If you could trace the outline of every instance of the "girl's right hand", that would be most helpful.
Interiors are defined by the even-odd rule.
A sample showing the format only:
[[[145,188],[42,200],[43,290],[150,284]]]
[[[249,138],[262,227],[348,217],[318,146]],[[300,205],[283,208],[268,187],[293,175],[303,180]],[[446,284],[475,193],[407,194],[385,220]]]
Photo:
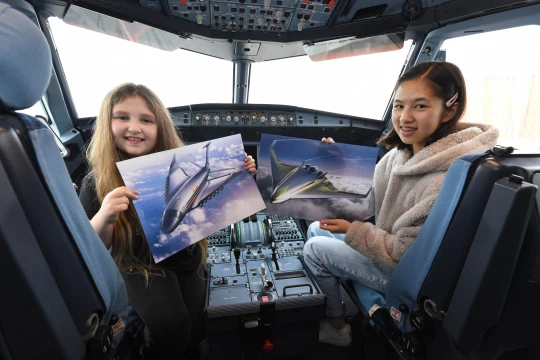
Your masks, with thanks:
[[[330,137],[327,138],[323,137],[321,141],[325,143],[329,143],[332,144],[336,142]]]
[[[138,199],[138,191],[124,186],[123,187],[119,187],[113,190],[106,195],[102,203],[101,207],[99,211],[100,216],[105,223],[111,224],[115,222],[121,212],[128,209],[130,199],[133,200]]]

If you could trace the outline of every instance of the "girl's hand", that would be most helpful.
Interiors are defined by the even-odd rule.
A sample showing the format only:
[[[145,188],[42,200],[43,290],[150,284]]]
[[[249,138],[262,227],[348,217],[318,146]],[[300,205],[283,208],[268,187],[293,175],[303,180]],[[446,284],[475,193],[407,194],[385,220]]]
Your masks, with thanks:
[[[256,174],[257,170],[256,169],[256,165],[255,160],[251,157],[253,156],[248,156],[246,152],[245,154],[246,155],[245,160],[245,169],[253,174]]]
[[[325,143],[329,143],[332,144],[336,142],[330,137],[327,138],[323,137],[321,141]]]
[[[115,222],[121,212],[127,210],[130,200],[138,199],[138,191],[124,186],[123,187],[119,187],[113,190],[105,196],[100,209],[98,213],[102,219],[103,223],[111,224]]]
[[[333,233],[346,233],[349,229],[351,225],[351,222],[341,219],[325,219],[320,221],[320,227],[321,229],[329,231]]]

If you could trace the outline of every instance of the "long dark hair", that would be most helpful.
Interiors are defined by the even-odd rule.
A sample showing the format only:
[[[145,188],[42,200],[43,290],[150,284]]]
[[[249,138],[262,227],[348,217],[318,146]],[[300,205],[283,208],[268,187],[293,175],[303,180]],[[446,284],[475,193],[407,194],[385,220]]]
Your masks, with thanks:
[[[426,62],[416,65],[400,77],[396,85],[396,89],[403,83],[407,81],[421,79],[431,86],[433,91],[436,96],[442,99],[444,103],[453,98],[457,92],[458,96],[455,101],[457,108],[454,117],[440,126],[431,137],[427,139],[426,146],[454,132],[457,123],[462,117],[465,112],[466,106],[466,88],[464,79],[460,70],[456,65],[446,62],[434,61],[436,62]],[[394,128],[389,134],[380,138],[376,143],[384,145],[388,149],[394,148],[403,149],[407,148],[412,151],[412,146],[404,143]]]

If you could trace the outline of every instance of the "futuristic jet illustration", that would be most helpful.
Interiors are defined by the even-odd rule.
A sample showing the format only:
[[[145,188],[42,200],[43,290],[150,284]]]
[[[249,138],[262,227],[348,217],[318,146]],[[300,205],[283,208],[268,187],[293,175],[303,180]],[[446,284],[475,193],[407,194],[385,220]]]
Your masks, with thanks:
[[[364,194],[351,193],[338,190],[326,176],[330,172],[323,172],[319,170],[317,166],[310,165],[319,160],[329,156],[305,160],[299,165],[285,164],[279,160],[274,150],[274,147],[277,141],[273,141],[270,147],[270,157],[272,176],[273,191],[270,198],[271,204],[279,204],[291,199],[337,198],[365,198],[369,195],[371,188]]]
[[[206,148],[206,161],[204,167],[193,162],[189,162],[199,168],[193,175],[188,176],[185,171],[176,161],[175,155],[173,155],[168,175],[165,182],[164,197],[166,204],[165,208],[162,214],[161,229],[163,233],[168,234],[174,231],[189,212],[194,209],[202,206],[219,192],[220,192],[227,183],[242,173],[233,168],[225,168],[214,170],[209,167],[208,156],[210,141],[202,148]],[[233,172],[212,178],[208,178],[210,174],[229,170]]]

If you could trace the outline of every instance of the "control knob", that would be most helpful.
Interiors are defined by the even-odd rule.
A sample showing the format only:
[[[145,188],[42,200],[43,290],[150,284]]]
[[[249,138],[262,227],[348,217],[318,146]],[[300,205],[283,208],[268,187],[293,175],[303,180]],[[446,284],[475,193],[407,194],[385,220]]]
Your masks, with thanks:
[[[232,119],[230,115],[227,115],[226,117],[226,121],[231,121],[231,119]]]

